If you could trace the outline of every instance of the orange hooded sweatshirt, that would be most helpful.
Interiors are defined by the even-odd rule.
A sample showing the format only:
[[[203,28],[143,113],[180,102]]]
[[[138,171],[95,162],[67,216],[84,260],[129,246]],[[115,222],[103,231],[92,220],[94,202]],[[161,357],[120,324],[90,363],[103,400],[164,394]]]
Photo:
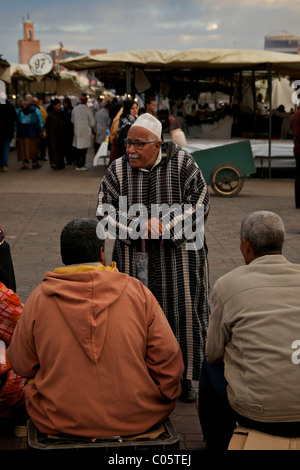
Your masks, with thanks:
[[[45,272],[42,285],[38,286],[28,298],[14,333],[8,352],[9,360],[14,370],[23,377],[34,378],[34,383],[29,383],[25,388],[26,404],[29,415],[39,430],[44,433],[66,433],[79,436],[94,437],[123,436],[141,433],[165,419],[172,411],[181,390],[180,381],[184,368],[180,349],[166,318],[152,293],[139,281],[117,271],[113,262],[110,267],[81,265],[74,267],[57,268],[54,272]]]

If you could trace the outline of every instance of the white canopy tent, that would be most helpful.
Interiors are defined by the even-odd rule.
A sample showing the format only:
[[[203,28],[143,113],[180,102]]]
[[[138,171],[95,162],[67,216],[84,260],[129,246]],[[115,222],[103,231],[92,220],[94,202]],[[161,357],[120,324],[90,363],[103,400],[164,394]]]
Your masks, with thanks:
[[[31,71],[29,65],[25,64],[12,64],[3,71],[0,75],[0,79],[9,84],[12,82],[12,78],[18,78],[22,79],[23,78],[27,80],[34,80],[35,76],[34,75]]]
[[[52,75],[36,76],[31,70],[28,64],[12,64],[6,68],[0,76],[0,80],[1,80],[10,85],[15,81],[23,80],[27,82],[26,92],[37,93],[46,93],[44,92],[60,95],[66,95],[84,93],[91,94],[95,93],[95,88],[90,86],[88,78],[80,75],[78,73],[70,71],[63,71],[54,78]]]
[[[218,49],[192,49],[183,51],[173,50],[165,51],[154,49],[150,50],[145,50],[93,55],[88,55],[80,56],[63,60],[62,63],[66,68],[75,70],[92,69],[96,68],[100,70],[120,71],[126,69],[126,64],[148,68],[185,69],[193,68],[220,69],[249,69],[266,70],[270,64],[273,70],[283,75],[296,76],[300,71],[300,56],[261,50]]]

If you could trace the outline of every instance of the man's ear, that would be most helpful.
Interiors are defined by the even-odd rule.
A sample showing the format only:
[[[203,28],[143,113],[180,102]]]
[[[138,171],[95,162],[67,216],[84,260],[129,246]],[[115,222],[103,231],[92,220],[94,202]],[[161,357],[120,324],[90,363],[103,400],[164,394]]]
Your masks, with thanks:
[[[99,255],[99,259],[100,263],[104,265],[105,267],[106,265],[106,258],[105,254],[104,249],[103,247],[100,247]]]
[[[158,140],[155,144],[156,151],[157,149],[159,152],[160,147],[161,149],[162,141],[160,140]]]
[[[248,265],[255,257],[250,243],[248,239],[244,238],[241,238],[240,249],[242,253],[246,264]]]

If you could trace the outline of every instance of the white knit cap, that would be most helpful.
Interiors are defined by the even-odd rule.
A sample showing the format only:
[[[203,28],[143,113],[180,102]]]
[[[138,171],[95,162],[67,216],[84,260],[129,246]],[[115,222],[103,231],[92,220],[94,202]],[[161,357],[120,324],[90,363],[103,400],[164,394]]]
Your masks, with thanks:
[[[149,113],[145,113],[141,115],[140,115],[132,125],[131,127],[136,126],[138,126],[144,128],[148,130],[161,140],[162,130],[162,125],[160,121]]]

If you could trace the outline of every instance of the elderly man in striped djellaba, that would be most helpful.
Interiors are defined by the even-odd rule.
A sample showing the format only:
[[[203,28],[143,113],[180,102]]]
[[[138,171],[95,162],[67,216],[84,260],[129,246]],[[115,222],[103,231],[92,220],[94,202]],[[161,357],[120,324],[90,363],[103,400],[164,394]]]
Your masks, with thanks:
[[[112,163],[107,170],[101,183],[98,198],[97,216],[99,221],[98,227],[108,238],[115,238],[113,257],[120,271],[140,279],[158,299],[181,348],[185,366],[180,399],[185,402],[196,402],[196,394],[191,381],[198,381],[205,348],[206,334],[209,316],[209,284],[207,250],[204,232],[204,225],[209,212],[209,192],[201,171],[190,154],[172,142],[162,143],[162,124],[154,117],[146,113],[138,117],[131,127],[125,140],[126,154]]]

